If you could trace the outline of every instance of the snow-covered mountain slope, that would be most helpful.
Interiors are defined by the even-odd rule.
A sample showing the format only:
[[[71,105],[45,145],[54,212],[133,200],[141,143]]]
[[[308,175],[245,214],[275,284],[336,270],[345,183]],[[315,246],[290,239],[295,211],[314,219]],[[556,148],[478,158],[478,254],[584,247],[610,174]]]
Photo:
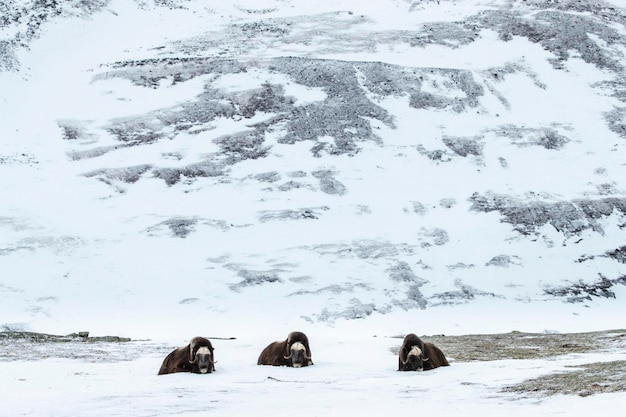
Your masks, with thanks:
[[[226,332],[235,325],[256,331],[270,323],[277,329],[322,325],[423,332],[604,327],[616,326],[625,311],[626,283],[626,5],[619,1],[379,1],[228,1],[217,5],[191,1],[10,1],[0,4],[0,278],[0,326],[61,333],[80,330],[152,337],[187,335],[209,316],[208,327]]]

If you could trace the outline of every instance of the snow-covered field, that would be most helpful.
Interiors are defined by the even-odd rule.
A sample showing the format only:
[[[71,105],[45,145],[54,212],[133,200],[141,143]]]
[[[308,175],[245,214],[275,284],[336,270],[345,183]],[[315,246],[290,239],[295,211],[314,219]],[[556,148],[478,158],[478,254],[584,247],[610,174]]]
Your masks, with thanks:
[[[511,332],[576,332],[624,328],[626,306],[626,3],[622,1],[389,0],[374,2],[341,0],[308,2],[291,0],[201,2],[189,0],[44,1],[13,0],[0,3],[0,329],[65,334],[80,331],[133,338],[128,344],[102,346],[99,354],[71,359],[52,352],[35,361],[0,354],[0,415],[287,415],[330,415],[394,413],[485,414],[592,412],[617,415],[625,393],[523,398],[500,390],[504,386],[580,364],[626,359],[622,350],[543,359],[452,363],[452,367],[416,375],[395,372],[397,336],[412,332],[422,335]],[[212,374],[155,376],[163,356],[195,335],[237,338],[215,341],[218,373]],[[279,369],[254,366],[261,348],[298,328],[311,338],[315,365],[306,369]],[[131,361],[117,360],[127,350]]]
[[[258,366],[254,362],[265,341],[249,339],[229,341],[214,340],[217,363],[216,372],[208,375],[187,374],[155,375],[163,356],[154,352],[153,342],[137,342],[125,347],[129,354],[138,356],[129,362],[109,362],[96,356],[92,359],[48,359],[2,363],[3,387],[1,416],[68,416],[77,414],[87,416],[129,416],[269,415],[286,416],[296,414],[307,416],[377,415],[383,413],[435,413],[442,416],[467,415],[549,415],[601,413],[608,416],[618,416],[626,402],[624,392],[588,396],[560,395],[549,397],[526,396],[500,392],[504,387],[534,377],[561,371],[571,372],[578,365],[600,361],[626,360],[625,353],[574,355],[547,360],[506,360],[454,363],[449,367],[421,373],[395,371],[398,359],[387,349],[400,343],[398,339],[363,337],[341,341],[318,337],[311,346],[315,365],[301,369]]]

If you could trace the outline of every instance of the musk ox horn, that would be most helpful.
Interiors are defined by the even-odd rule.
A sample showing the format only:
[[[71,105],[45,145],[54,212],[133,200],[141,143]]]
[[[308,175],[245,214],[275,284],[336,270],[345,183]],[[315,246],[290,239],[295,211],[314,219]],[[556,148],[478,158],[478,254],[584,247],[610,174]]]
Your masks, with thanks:
[[[403,360],[401,359],[402,364],[405,365],[409,362],[409,360],[410,356],[414,356],[415,355],[409,355],[411,354],[407,355],[405,360]]]
[[[283,358],[287,360],[291,359],[293,355],[293,351],[290,348],[288,344],[287,347],[287,351],[288,355],[283,355]]]

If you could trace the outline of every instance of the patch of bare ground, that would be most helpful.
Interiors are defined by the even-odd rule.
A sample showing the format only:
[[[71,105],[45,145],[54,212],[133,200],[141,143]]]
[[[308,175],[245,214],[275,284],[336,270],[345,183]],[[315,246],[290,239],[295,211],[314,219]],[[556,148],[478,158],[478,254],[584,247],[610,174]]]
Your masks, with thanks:
[[[603,331],[580,333],[526,333],[515,331],[503,334],[489,334],[454,336],[448,336],[438,335],[421,337],[425,341],[429,341],[440,347],[446,355],[458,362],[499,360],[506,359],[539,359],[574,353],[611,352],[622,350],[626,352],[626,330],[607,330]]]
[[[155,348],[142,341],[130,341],[132,339],[115,336],[89,336],[89,332],[80,332],[67,335],[56,335],[41,333],[21,331],[0,331],[0,362],[5,362],[26,360],[30,361],[53,358],[77,359],[94,362],[99,361],[114,362],[132,360],[135,356],[128,354],[135,349],[143,349],[148,353]],[[29,352],[28,356],[23,354]]]
[[[502,392],[516,393],[526,396],[532,395],[547,396],[559,394],[576,395],[583,397],[596,394],[622,392],[626,391],[626,361],[601,362],[585,364],[580,366],[572,366],[572,371],[561,372],[527,380],[515,385],[505,387]]]

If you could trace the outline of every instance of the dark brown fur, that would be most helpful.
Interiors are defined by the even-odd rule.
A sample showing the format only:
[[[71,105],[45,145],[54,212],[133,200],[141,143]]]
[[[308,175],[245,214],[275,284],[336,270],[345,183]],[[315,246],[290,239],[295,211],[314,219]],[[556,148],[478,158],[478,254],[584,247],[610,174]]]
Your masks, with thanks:
[[[213,348],[211,342],[207,339],[200,337],[194,337],[188,345],[176,349],[166,356],[159,370],[158,375],[168,374],[180,372],[204,373],[200,371],[204,368],[206,374],[215,371],[214,363]],[[198,350],[203,347],[207,347],[210,351],[210,355],[198,355]]]
[[[261,353],[257,361],[257,365],[266,365],[295,367],[313,365],[311,358],[311,353],[307,336],[304,333],[295,331],[289,334],[287,339],[283,341],[277,341],[269,344]],[[299,352],[292,352],[292,345],[297,342],[303,343],[305,350],[304,355]],[[285,358],[291,356],[290,358]]]
[[[433,344],[428,342],[423,342],[419,337],[414,334],[409,334],[405,337],[399,352],[398,367],[398,371],[408,371],[431,370],[443,366],[450,366],[443,352]],[[415,345],[423,352],[417,357],[409,354]]]

